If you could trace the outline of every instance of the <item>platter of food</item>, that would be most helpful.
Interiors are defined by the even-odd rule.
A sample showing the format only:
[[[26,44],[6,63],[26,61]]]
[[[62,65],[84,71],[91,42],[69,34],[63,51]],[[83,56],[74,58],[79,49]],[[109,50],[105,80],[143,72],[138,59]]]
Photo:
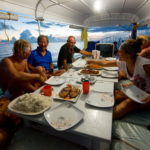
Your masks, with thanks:
[[[61,131],[67,130],[68,129],[74,126],[80,122],[83,118],[84,116],[84,112],[83,112],[76,107],[72,104],[69,102],[65,102],[61,104],[60,104],[53,108],[45,112],[44,115],[47,121],[50,125],[52,127],[56,130]]]
[[[11,102],[8,106],[8,109],[13,112],[20,114],[27,115],[37,115],[42,113],[52,106],[53,101],[52,97],[45,96],[40,94],[31,93],[27,93],[18,97],[12,101]]]
[[[79,69],[79,74],[87,74],[97,76],[101,74],[101,71],[92,69],[81,69],[80,71]]]
[[[62,85],[59,89],[54,96],[54,99],[61,100],[69,101],[74,102],[76,102],[79,96],[80,96],[81,90],[81,85],[76,85],[68,84],[64,84],[66,85]]]
[[[95,70],[99,69],[102,69],[103,67],[97,64],[90,64],[86,65],[86,68],[91,69],[97,69]]]

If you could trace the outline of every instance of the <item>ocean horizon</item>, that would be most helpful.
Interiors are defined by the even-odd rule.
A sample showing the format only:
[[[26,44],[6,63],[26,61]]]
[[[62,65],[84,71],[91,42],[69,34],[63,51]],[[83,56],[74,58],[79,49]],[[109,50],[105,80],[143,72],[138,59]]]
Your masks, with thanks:
[[[52,43],[49,43],[48,48],[46,49],[49,49],[47,50],[51,52],[52,56],[53,63],[56,64],[58,56],[59,51],[61,47],[61,46],[65,44],[65,42],[56,42]],[[13,44],[7,43],[2,43],[4,44],[0,44],[0,60],[2,60],[4,58],[12,55],[12,52]],[[82,42],[77,42],[76,45],[78,48],[83,49],[84,43]],[[32,50],[36,49],[38,45],[37,43],[31,43],[32,45]],[[79,56],[81,54],[75,54],[74,58],[75,56],[75,58]]]

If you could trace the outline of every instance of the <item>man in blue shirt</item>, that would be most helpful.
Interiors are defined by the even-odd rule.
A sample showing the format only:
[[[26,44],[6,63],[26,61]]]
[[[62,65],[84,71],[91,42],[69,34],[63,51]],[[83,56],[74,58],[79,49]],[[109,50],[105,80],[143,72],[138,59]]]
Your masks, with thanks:
[[[38,45],[40,45],[36,48],[38,49],[36,49],[31,52],[31,54],[28,59],[28,63],[29,69],[33,72],[40,73],[44,73],[46,74],[48,78],[52,75],[57,76],[55,75],[60,75],[66,71],[64,70],[60,70],[53,72],[54,66],[52,62],[52,57],[51,52],[47,50],[47,47],[49,42],[48,37],[44,35],[40,35],[37,40]]]
[[[48,37],[44,35],[40,35],[37,40],[39,47],[38,45],[37,49],[33,50],[31,53],[31,54],[28,59],[29,68],[34,72],[39,72],[44,71],[48,72],[53,70],[53,66],[51,52],[47,50],[48,42],[49,44]]]

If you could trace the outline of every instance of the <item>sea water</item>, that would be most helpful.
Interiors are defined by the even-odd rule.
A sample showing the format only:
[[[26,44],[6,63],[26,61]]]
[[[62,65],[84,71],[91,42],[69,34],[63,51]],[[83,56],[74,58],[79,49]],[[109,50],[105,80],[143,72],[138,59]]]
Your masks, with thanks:
[[[63,44],[65,44],[65,42],[57,42],[53,43],[49,43],[48,48],[47,47],[48,51],[50,51],[52,55],[53,64],[54,63],[56,65],[58,57],[58,54],[60,49]],[[7,43],[4,43],[0,44],[0,60],[4,58],[12,55],[12,52],[13,44]],[[83,49],[83,42],[77,42],[76,46],[81,49]],[[32,45],[32,50],[36,49],[38,45],[36,44],[38,43],[31,43]],[[76,58],[80,56],[80,54],[75,54],[74,58],[75,57]]]

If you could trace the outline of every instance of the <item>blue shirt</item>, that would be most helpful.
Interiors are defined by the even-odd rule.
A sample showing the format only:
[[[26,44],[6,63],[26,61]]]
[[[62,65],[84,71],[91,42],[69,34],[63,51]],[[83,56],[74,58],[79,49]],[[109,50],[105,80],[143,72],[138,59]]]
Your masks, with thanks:
[[[39,49],[37,46],[37,49],[33,50],[30,55],[28,59],[28,63],[35,67],[39,66],[43,66],[46,70],[50,70],[50,64],[52,63],[52,59],[51,52],[46,50],[46,54],[47,55],[43,56],[39,53]]]

